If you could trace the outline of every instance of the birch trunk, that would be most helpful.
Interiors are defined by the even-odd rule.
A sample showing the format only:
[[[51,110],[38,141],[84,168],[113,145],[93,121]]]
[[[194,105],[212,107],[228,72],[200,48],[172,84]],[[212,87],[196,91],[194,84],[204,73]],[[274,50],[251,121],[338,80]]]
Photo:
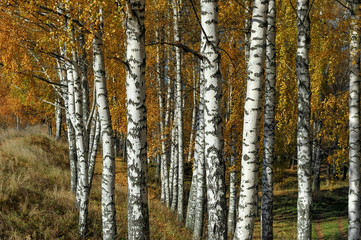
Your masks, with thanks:
[[[68,138],[69,152],[70,172],[70,188],[72,193],[76,194],[77,188],[77,160],[76,153],[75,136],[74,129],[71,123],[69,118],[67,116],[67,123],[68,135],[67,133]]]
[[[197,171],[198,165],[198,161],[194,160],[193,163],[193,170],[192,175],[191,184],[188,201],[187,207],[186,218],[186,222],[185,226],[190,229],[193,230],[194,226],[195,209],[195,205],[197,190],[197,175],[198,169]]]
[[[82,99],[81,94],[80,83],[79,70],[77,64],[77,58],[75,52],[73,52],[74,64],[69,64],[68,69],[68,103],[70,118],[75,130],[75,138],[77,153],[77,165],[78,172],[77,181],[77,203],[79,206],[79,234],[81,237],[85,237],[87,233],[88,201],[89,201],[88,194],[88,163],[86,157],[85,145],[84,138],[84,125],[82,119]]]
[[[182,92],[181,65],[181,55],[180,48],[175,48],[176,68],[176,98],[177,118],[177,122],[178,154],[178,196],[177,203],[178,221],[184,221],[184,208],[183,204],[184,198],[184,167],[183,144],[183,115]],[[180,34],[179,23],[180,13],[182,2],[181,0],[172,0],[173,16],[174,26],[173,24],[174,30],[174,42],[180,42]]]
[[[95,165],[96,161],[97,152],[99,144],[100,134],[101,129],[100,128],[100,123],[97,117],[97,113],[94,118],[95,123],[94,124],[93,129],[94,133],[94,137],[90,140],[92,141],[91,147],[89,151],[89,164],[88,177],[89,187],[89,191],[91,190],[94,172]]]
[[[196,173],[195,191],[194,204],[194,218],[193,239],[197,240],[201,239],[203,230],[204,206],[204,200],[206,183],[205,176],[205,148],[204,121],[204,78],[201,73],[200,78],[200,86],[199,107],[197,123],[196,127],[195,146],[194,161],[197,162]]]
[[[206,59],[202,60],[201,70],[204,75],[204,104],[205,160],[206,169],[207,189],[208,230],[208,239],[226,239],[227,234],[226,227],[226,213],[225,176],[225,166],[223,156],[223,139],[222,128],[221,105],[221,76],[219,68],[220,62],[220,55],[218,47],[219,42],[218,35],[218,0],[201,0],[201,23],[203,30],[201,38],[201,53]]]
[[[128,182],[128,240],[138,239],[149,239],[149,222],[148,203],[147,180],[147,132],[145,94],[145,27],[144,23],[145,7],[145,0],[127,0],[127,7],[126,31],[127,39],[127,55],[128,71],[126,81],[127,103],[127,110],[128,132],[127,136]]]
[[[100,24],[99,29],[95,32],[92,44],[93,50],[93,59],[94,79],[96,91],[96,97],[98,108],[99,118],[101,129],[103,156],[102,183],[101,182],[102,193],[102,225],[103,239],[116,239],[116,225],[115,194],[115,163],[113,143],[113,132],[107,90],[106,82],[104,57],[102,31],[102,10],[100,7]]]
[[[360,36],[359,34],[360,26],[358,25],[359,17],[358,18],[360,4],[356,3],[350,3],[352,11],[351,16],[351,22],[350,57],[350,69],[349,112],[349,147],[350,145],[349,154],[349,185],[348,208],[348,240],[359,240],[361,235],[360,228],[360,204],[361,200],[360,187],[360,54]]]
[[[236,137],[232,130],[231,137],[231,145],[232,143],[231,150],[231,154],[229,162],[230,171],[229,176],[230,191],[229,192],[229,204],[228,215],[227,226],[228,234],[233,235],[235,230],[236,221],[237,197],[236,185],[237,177],[237,173],[235,168],[236,166]]]
[[[56,99],[56,135],[55,140],[58,141],[60,140],[61,134],[62,117],[61,100],[58,96]]]
[[[312,196],[312,181],[311,160],[310,137],[310,99],[311,95],[310,86],[309,63],[309,57],[308,55],[310,39],[309,1],[310,0],[297,0],[297,12],[298,18],[297,22],[298,32],[297,44],[296,63],[296,70],[298,86],[298,109],[297,132],[297,153],[298,167],[297,171],[298,177],[298,201],[297,205],[298,209],[298,239],[301,240],[311,239],[312,230],[311,229],[311,218]]]
[[[157,76],[158,84],[158,96],[160,116],[160,121],[159,119],[160,125],[161,147],[160,159],[161,165],[161,202],[166,204],[169,191],[167,194],[168,182],[168,170],[167,165],[166,144],[165,127],[164,98],[163,93],[165,77],[164,74],[165,69],[164,50],[158,44],[157,51],[157,64],[158,78]],[[160,42],[164,42],[163,29],[162,29],[159,34],[158,38],[160,39]]]
[[[170,132],[167,132],[166,139],[167,138],[168,140],[166,146],[166,161],[163,167],[164,167],[165,176],[169,179],[165,179],[165,197],[166,205],[169,209],[171,206],[171,180],[170,176],[171,172],[171,165],[168,173],[168,161],[170,154],[171,144],[169,141],[169,136],[168,139],[167,135],[170,136]],[[165,113],[165,125],[169,130],[170,128],[169,120],[170,118],[171,112],[170,108],[171,102],[172,89],[170,83],[168,83],[167,92],[166,115]]]
[[[178,137],[178,129],[176,125],[173,125],[172,132],[172,155],[171,159],[173,166],[172,183],[171,188],[172,186],[172,199],[171,210],[174,211],[177,209],[178,199],[178,163],[179,163],[177,158],[178,156],[178,141],[177,143]],[[176,117],[178,109],[176,110],[175,115]],[[174,119],[175,123],[176,119]]]
[[[241,181],[238,214],[234,236],[234,239],[240,239],[245,240],[252,239],[256,214],[258,192],[257,188],[259,160],[259,127],[261,107],[262,83],[264,72],[265,35],[266,29],[266,19],[268,7],[268,1],[255,0],[253,4],[253,9],[251,29],[250,53],[247,70],[247,89],[244,110],[244,117],[243,132]]]
[[[275,0],[269,0],[267,20],[266,55],[266,68],[265,89],[264,138],[264,151],[262,171],[262,189],[261,212],[261,225],[262,231],[261,235],[262,239],[267,240],[273,239],[273,169],[274,155],[275,133],[275,110],[276,78],[276,51],[275,47],[276,35],[275,23],[276,15],[276,9]]]

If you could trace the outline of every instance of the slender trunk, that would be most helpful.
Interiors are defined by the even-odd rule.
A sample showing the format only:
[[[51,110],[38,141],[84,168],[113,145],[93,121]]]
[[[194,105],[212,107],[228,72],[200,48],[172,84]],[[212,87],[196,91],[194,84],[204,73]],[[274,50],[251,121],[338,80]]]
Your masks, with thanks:
[[[206,185],[205,174],[205,148],[204,121],[204,79],[202,73],[200,76],[200,86],[199,107],[197,123],[196,128],[195,144],[194,161],[198,163],[194,171],[196,171],[195,193],[194,214],[195,214],[194,218],[193,239],[197,240],[201,239],[203,230],[204,206],[205,189]]]
[[[174,211],[177,209],[178,199],[178,163],[179,163],[177,158],[178,154],[178,141],[177,143],[178,135],[178,130],[177,126],[173,126],[172,131],[173,132],[172,137],[172,156],[171,160],[173,163],[173,170],[172,189],[172,199],[171,210]],[[177,111],[176,109],[175,116],[177,115]]]
[[[245,240],[252,239],[256,214],[257,204],[258,190],[259,144],[259,127],[261,107],[262,83],[264,72],[265,39],[266,25],[266,19],[268,8],[268,1],[255,0],[253,4],[253,9],[251,29],[250,54],[247,70],[247,90],[245,99],[243,131],[241,183],[241,189],[240,194],[236,227],[234,235],[234,239],[240,239]]]
[[[99,144],[100,134],[101,129],[100,128],[100,123],[97,117],[95,117],[94,131],[94,136],[92,139],[92,146],[89,151],[89,168],[88,173],[89,191],[91,190],[94,173],[94,172],[96,161],[97,152]]]
[[[144,22],[145,8],[145,0],[128,0],[127,5],[126,34],[127,36],[127,61],[129,66],[126,80],[128,132],[127,137],[128,142],[127,147],[128,159],[128,240],[138,239],[149,239],[149,223],[148,202],[147,179],[147,132],[145,96],[145,28]]]
[[[230,171],[229,176],[229,189],[230,187],[229,196],[229,202],[228,219],[227,224],[228,234],[233,235],[235,230],[236,220],[237,198],[236,184],[237,178],[237,173],[235,168],[236,166],[236,137],[232,130],[231,133],[231,154],[229,162]]]
[[[172,195],[171,190],[171,175],[172,167],[171,165],[168,172],[168,164],[170,156],[171,144],[169,141],[170,137],[169,138],[170,134],[169,131],[168,131],[164,138],[168,139],[168,140],[165,147],[165,157],[166,159],[164,165],[165,178],[167,177],[167,179],[165,179],[165,196],[166,205],[169,209],[171,206],[171,199]],[[169,119],[170,119],[171,112],[170,108],[171,102],[172,88],[170,83],[168,83],[167,92],[166,115],[165,113],[165,126],[169,129],[170,129]]]
[[[184,221],[184,204],[183,206],[184,198],[184,167],[183,144],[183,115],[182,92],[181,65],[181,55],[180,48],[175,48],[176,68],[176,96],[177,120],[177,124],[178,132],[177,130],[178,142],[178,192],[177,207],[178,217],[178,221]],[[180,12],[182,4],[182,0],[172,0],[173,16],[174,26],[173,24],[174,30],[174,42],[180,42],[180,33],[179,24]]]
[[[158,79],[157,77],[158,83],[158,98],[159,102],[160,120],[159,119],[160,125],[160,131],[161,151],[160,155],[161,185],[161,202],[166,204],[167,198],[167,193],[168,183],[168,170],[167,165],[166,144],[165,127],[165,123],[164,100],[163,93],[165,77],[164,75],[165,69],[164,50],[159,45],[157,48],[157,63]],[[163,41],[164,36],[162,28],[158,37],[161,43]]]
[[[275,133],[275,106],[276,84],[276,51],[275,47],[276,35],[275,23],[276,15],[276,9],[275,0],[269,0],[267,20],[266,56],[266,68],[265,89],[264,138],[264,150],[262,172],[262,189],[261,212],[261,217],[262,239],[267,240],[273,239],[273,169],[274,155]]]
[[[56,99],[56,130],[56,135],[55,139],[56,141],[60,140],[61,134],[62,117],[61,100],[58,96]]]
[[[17,124],[17,130],[20,130],[20,119],[18,115],[16,116]]]
[[[193,230],[194,226],[195,209],[195,205],[197,190],[197,169],[198,161],[196,160],[194,160],[193,165],[193,170],[192,175],[191,184],[188,201],[187,207],[186,218],[186,222],[185,226],[190,229]]]
[[[308,53],[309,49],[310,37],[309,3],[309,0],[297,0],[297,12],[298,18],[297,22],[298,32],[297,44],[296,65],[296,70],[298,86],[298,109],[297,132],[297,147],[298,187],[298,239],[311,239],[312,230],[311,227],[312,188],[311,153],[310,144],[310,99],[311,93],[310,89],[309,58]]]
[[[69,118],[67,116],[67,132],[69,149],[69,153],[70,171],[70,188],[72,193],[76,194],[77,188],[77,160],[76,153],[75,134],[74,129],[71,123]]]
[[[93,50],[93,59],[94,79],[96,91],[96,97],[98,109],[102,140],[103,158],[102,183],[101,182],[102,194],[102,225],[103,239],[116,239],[116,222],[115,197],[115,163],[113,143],[113,132],[107,91],[105,65],[104,59],[102,31],[103,26],[102,19],[102,9],[101,7],[99,12],[100,16],[100,23],[96,32],[95,32],[92,44]]]
[[[203,30],[201,40],[201,53],[206,59],[202,60],[201,69],[204,80],[204,106],[205,158],[207,189],[208,230],[208,239],[226,239],[227,234],[226,225],[227,221],[226,216],[225,173],[225,166],[223,156],[223,139],[222,128],[221,105],[221,76],[219,68],[220,62],[220,55],[218,47],[219,42],[218,33],[218,0],[201,0],[201,23]]]
[[[359,53],[360,49],[360,37],[359,33],[360,27],[358,24],[359,18],[359,10],[360,4],[352,3],[350,5],[352,9],[351,18],[351,28],[350,51],[350,73],[349,114],[349,147],[350,145],[349,154],[349,186],[348,209],[348,240],[359,240],[361,235],[360,226],[360,204],[361,200],[360,187],[360,57]]]

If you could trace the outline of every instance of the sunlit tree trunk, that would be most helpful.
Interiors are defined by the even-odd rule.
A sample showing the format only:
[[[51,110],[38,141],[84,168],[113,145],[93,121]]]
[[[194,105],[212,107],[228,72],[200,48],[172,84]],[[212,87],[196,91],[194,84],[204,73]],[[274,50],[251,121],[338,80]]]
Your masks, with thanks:
[[[197,192],[197,169],[198,161],[194,160],[193,163],[193,167],[191,183],[188,201],[187,207],[186,218],[186,227],[192,230],[193,230],[194,226],[194,222],[195,204]]]
[[[251,29],[250,49],[250,53],[247,70],[247,90],[245,99],[243,131],[241,182],[237,221],[234,235],[234,239],[238,239],[245,240],[252,239],[256,214],[257,203],[258,169],[259,164],[258,160],[259,154],[259,127],[261,107],[262,81],[264,74],[264,61],[265,45],[266,19],[268,8],[268,1],[259,0],[255,0],[253,4],[253,9]]]
[[[90,139],[91,143],[91,147],[90,148],[88,157],[89,161],[88,179],[89,185],[89,190],[91,190],[94,173],[95,165],[96,161],[96,157],[99,144],[100,134],[101,129],[100,128],[100,124],[97,113],[96,115],[95,113],[94,122],[91,131],[93,131],[95,136]]]
[[[56,141],[60,140],[61,134],[62,117],[61,100],[58,96],[56,99],[56,118],[55,116],[56,122],[56,135],[55,139]]]
[[[218,47],[219,42],[218,33],[218,0],[201,0],[201,24],[203,29],[201,39],[201,54],[206,58],[202,60],[201,70],[204,75],[204,100],[205,144],[205,157],[207,192],[208,228],[208,239],[226,239],[227,231],[226,229],[227,221],[225,186],[225,166],[223,156],[223,140],[222,127],[221,104],[221,76],[219,68],[220,62],[220,55]]]
[[[172,179],[172,183],[171,187],[172,189],[172,197],[171,210],[174,211],[177,209],[178,197],[178,170],[178,148],[178,129],[176,123],[177,109],[175,110],[172,131],[172,145],[171,152],[172,150],[171,157],[171,165],[173,166],[172,171],[173,169]]]
[[[184,194],[184,171],[183,136],[183,109],[182,90],[181,67],[181,55],[180,48],[175,48],[176,70],[176,101],[177,115],[176,120],[177,127],[178,157],[178,186],[177,203],[178,221],[184,221],[184,208],[183,204]],[[180,42],[180,33],[179,24],[180,12],[182,4],[182,0],[172,0],[173,15],[174,39],[175,42]]]
[[[75,132],[71,120],[69,109],[69,100],[68,102],[69,96],[68,91],[64,86],[62,89],[63,93],[62,96],[64,101],[65,115],[66,122],[67,128],[67,136],[69,153],[70,173],[70,188],[72,193],[76,194],[77,190],[77,158],[76,153]],[[68,70],[68,66],[59,59],[57,59],[58,74],[61,84],[66,85],[68,84],[67,76]],[[65,54],[64,48],[61,47],[60,50],[61,55]],[[64,67],[66,70],[62,70]]]
[[[85,145],[84,138],[84,126],[82,116],[82,101],[80,83],[79,70],[77,64],[77,59],[76,54],[73,50],[73,64],[68,64],[68,103],[70,118],[75,131],[75,138],[77,153],[77,203],[79,207],[79,235],[84,238],[87,233],[88,201],[89,201],[88,194],[88,163],[86,157]]]
[[[160,135],[161,147],[160,160],[161,164],[160,168],[161,172],[161,199],[162,203],[167,203],[167,198],[169,194],[168,185],[168,175],[167,158],[166,149],[165,118],[166,114],[164,110],[165,105],[164,100],[164,96],[163,92],[164,90],[165,72],[165,68],[164,49],[158,44],[157,51],[157,68],[158,74],[157,78],[158,84],[158,92],[159,110],[160,120],[159,118],[160,126]],[[163,28],[158,32],[158,39],[163,42],[164,35]]]
[[[360,204],[361,200],[360,187],[360,116],[360,33],[359,35],[360,28],[358,20],[359,20],[360,4],[353,1],[355,3],[350,3],[351,11],[351,26],[350,33],[351,31],[350,48],[350,70],[349,109],[349,185],[348,208],[348,240],[359,240],[361,236],[360,225]]]
[[[262,172],[262,191],[261,214],[261,224],[262,232],[261,237],[265,240],[273,240],[273,169],[274,155],[275,133],[275,110],[276,78],[276,51],[275,47],[276,37],[275,25],[276,13],[276,9],[275,0],[269,0],[267,19],[266,48],[266,68],[265,89],[264,138],[264,148]]]
[[[127,110],[128,132],[127,136],[128,184],[128,240],[149,239],[149,223],[148,202],[147,179],[147,130],[145,96],[145,27],[144,23],[145,7],[145,0],[127,0],[127,7],[126,31],[127,39],[127,55],[128,71],[126,80],[127,104]]]
[[[101,130],[103,157],[102,181],[101,185],[102,191],[102,225],[103,239],[116,239],[116,224],[115,197],[115,163],[113,143],[113,132],[107,91],[105,71],[102,32],[102,11],[101,7],[99,12],[100,18],[100,25],[95,27],[98,28],[95,33],[92,44],[93,50],[93,64],[96,93],[96,97],[98,108],[99,118]]]
[[[170,187],[171,189],[170,173],[171,169],[170,167],[168,172],[168,166],[169,152],[171,148],[169,138],[166,137],[171,135],[170,134],[168,130],[165,136],[167,139],[165,151],[165,155],[166,159],[164,166],[163,164],[165,175],[168,179],[165,179],[165,199],[166,205],[169,209],[171,206],[171,192]],[[165,127],[169,128],[169,121],[171,113],[170,107],[171,103],[171,95],[172,90],[171,85],[168,81],[167,94],[167,99],[165,117],[165,123],[164,121]]]
[[[195,145],[194,160],[197,164],[195,169],[196,173],[195,191],[194,204],[194,216],[193,239],[197,240],[201,239],[203,230],[204,206],[204,200],[206,187],[205,172],[205,154],[204,150],[205,145],[204,124],[204,79],[203,74],[200,74],[200,85],[199,108],[196,127]]]
[[[69,118],[67,116],[67,133],[69,148],[69,152],[70,172],[70,188],[72,193],[76,194],[77,188],[77,160],[76,153],[75,136],[74,129],[71,123]]]
[[[235,134],[232,130],[231,133],[231,155],[229,161],[230,172],[229,173],[229,202],[228,215],[227,226],[228,234],[233,235],[234,231],[235,231],[237,206],[237,192],[236,188],[237,174],[235,167],[236,167],[236,138]]]
[[[301,240],[311,239],[312,232],[311,227],[312,188],[311,154],[310,137],[310,101],[311,95],[310,86],[309,63],[309,57],[308,55],[310,39],[309,1],[310,0],[297,0],[297,19],[298,35],[297,42],[296,65],[296,70],[298,86],[298,109],[297,132],[297,137],[298,183],[298,239]]]

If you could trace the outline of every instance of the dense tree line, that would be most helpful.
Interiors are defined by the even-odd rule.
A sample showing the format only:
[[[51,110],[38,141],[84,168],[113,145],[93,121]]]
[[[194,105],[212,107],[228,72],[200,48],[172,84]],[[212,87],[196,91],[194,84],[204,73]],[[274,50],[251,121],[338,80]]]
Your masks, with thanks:
[[[104,239],[116,239],[117,233],[115,217],[115,158],[119,156],[127,162],[128,192],[128,239],[149,239],[148,178],[148,166],[154,163],[161,190],[160,198],[164,205],[177,213],[178,220],[193,231],[195,240],[204,237],[203,224],[207,222],[206,238],[211,239],[252,239],[259,202],[261,206],[262,239],[273,239],[273,189],[276,171],[297,164],[298,184],[298,239],[312,239],[312,191],[320,191],[320,172],[321,164],[339,174],[348,169],[349,187],[349,239],[360,239],[360,24],[361,1],[357,0],[333,1],[323,0],[317,1],[231,0],[227,1],[207,0],[164,0],[156,1],[134,0],[22,1],[9,0],[0,2],[0,78],[1,84],[0,119],[1,125],[34,123],[41,121],[47,124],[51,134],[53,124],[56,139],[64,138],[69,144],[70,188],[76,197],[75,207],[79,210],[79,236],[86,238],[88,230],[88,206],[98,147],[102,146],[102,223]],[[191,177],[189,190],[185,183],[187,173]],[[190,164],[191,174],[185,171]]]

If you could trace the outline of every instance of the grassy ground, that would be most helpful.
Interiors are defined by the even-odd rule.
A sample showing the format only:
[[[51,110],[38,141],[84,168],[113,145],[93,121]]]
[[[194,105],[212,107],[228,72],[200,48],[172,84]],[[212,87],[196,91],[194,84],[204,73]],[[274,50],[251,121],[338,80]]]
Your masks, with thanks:
[[[39,127],[24,131],[9,130],[0,132],[0,239],[77,239],[78,214],[74,207],[75,198],[69,190],[69,169],[67,147],[65,143],[59,143],[47,137]],[[190,239],[192,234],[181,225],[177,223],[175,214],[165,208],[154,195],[158,192],[150,190],[149,197],[151,239]],[[126,239],[127,233],[127,198],[126,175],[126,165],[116,158],[117,163],[116,202],[118,239]],[[101,198],[100,191],[101,158],[99,158],[96,167],[89,207],[89,239],[101,239]]]
[[[0,132],[0,239],[77,239],[77,229],[78,215],[74,207],[74,196],[69,191],[69,168],[66,144],[56,142],[45,135],[39,127],[23,131],[9,130]],[[331,192],[327,186],[322,185],[322,191],[314,196],[313,221],[313,239],[347,239],[347,186],[342,183],[333,187]],[[296,239],[297,233],[297,193],[296,188],[297,184],[296,171],[288,171],[284,173],[288,176],[275,185],[274,222],[274,239]],[[191,239],[191,232],[185,229],[183,224],[177,223],[176,215],[161,204],[159,200],[160,190],[154,177],[155,167],[150,164],[149,173],[149,203],[151,239]],[[116,202],[118,239],[126,239],[127,233],[127,192],[126,165],[120,159],[116,159]],[[101,161],[100,156],[96,164],[94,184],[91,193],[89,208],[89,239],[101,239],[101,197],[100,193]],[[256,220],[254,239],[260,239],[260,228],[259,219]],[[185,186],[189,186],[190,179],[187,175]]]

